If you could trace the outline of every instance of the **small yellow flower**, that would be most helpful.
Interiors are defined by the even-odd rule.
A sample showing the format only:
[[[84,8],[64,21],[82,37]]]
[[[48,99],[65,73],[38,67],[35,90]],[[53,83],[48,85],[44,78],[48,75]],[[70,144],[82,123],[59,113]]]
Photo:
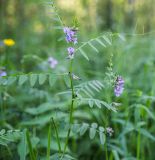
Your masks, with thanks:
[[[11,46],[15,45],[15,41],[12,39],[4,39],[3,42],[5,45],[11,47]]]

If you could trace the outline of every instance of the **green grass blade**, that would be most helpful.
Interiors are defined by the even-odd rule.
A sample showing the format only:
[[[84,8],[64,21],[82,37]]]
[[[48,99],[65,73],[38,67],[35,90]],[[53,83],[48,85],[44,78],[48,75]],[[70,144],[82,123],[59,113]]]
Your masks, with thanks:
[[[57,128],[53,118],[52,117],[52,122],[55,130],[57,142],[59,150],[59,154],[60,153],[62,152],[61,147],[60,141]]]
[[[20,160],[26,160],[26,151],[27,147],[26,140],[26,130],[24,130],[22,134],[21,141],[21,142],[18,148],[19,152]]]
[[[30,154],[30,156],[31,160],[36,160],[36,157],[32,147],[32,142],[31,144],[30,136],[28,130],[26,130],[26,137],[29,150]]]
[[[48,140],[47,153],[47,160],[50,160],[50,154],[51,140],[51,122],[49,125],[48,136]]]

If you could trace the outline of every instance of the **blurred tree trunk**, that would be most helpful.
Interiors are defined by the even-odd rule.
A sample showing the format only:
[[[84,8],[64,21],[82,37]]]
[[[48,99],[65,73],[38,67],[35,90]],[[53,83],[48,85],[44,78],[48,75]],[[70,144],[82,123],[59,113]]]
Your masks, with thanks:
[[[89,22],[91,26],[93,29],[93,30],[96,29],[96,0],[91,1],[93,0],[89,0]]]
[[[6,27],[7,15],[7,5],[9,2],[9,0],[8,1],[4,0],[0,0],[0,35],[4,35],[5,36]]]
[[[135,22],[135,15],[136,17],[135,12],[135,1],[133,0],[127,0],[129,1],[123,4],[125,4],[124,8],[126,9],[125,12],[124,21],[125,25],[125,29],[126,28],[130,29],[128,28],[134,28]]]
[[[5,10],[4,3],[5,5],[5,0],[0,0],[0,20],[1,18],[0,23],[0,35],[2,35],[2,32],[4,28],[4,18],[3,18],[5,14],[4,13],[4,8]]]
[[[17,56],[16,58],[18,62],[20,62],[24,53],[25,47],[24,39],[26,23],[25,11],[26,7],[25,8],[26,4],[24,3],[27,3],[23,0],[17,0],[15,1],[16,15],[15,13],[16,17],[15,15],[16,19],[16,25],[17,23],[16,30],[16,37],[18,44],[18,46],[21,46],[17,48],[16,53],[17,51]],[[20,64],[19,67],[21,67]]]
[[[112,1],[111,0],[107,0],[107,2],[106,6],[107,4],[106,9],[107,15],[106,22],[106,26],[107,28],[112,29],[113,22],[112,11]]]
[[[97,6],[96,8],[97,4],[96,6],[97,2],[97,0],[92,0],[94,1],[90,0],[80,0],[80,3],[82,7],[84,18],[84,22],[86,26],[85,26],[88,31],[95,30],[97,27],[96,21],[96,17],[97,11],[96,12]]]
[[[112,30],[113,28],[113,4],[112,0],[106,0],[102,1],[104,0],[99,0],[98,5],[98,11],[99,23],[101,30],[108,29]]]
[[[141,3],[136,2],[138,3],[136,5],[137,9],[136,7],[137,11],[136,9],[137,17],[137,22],[138,20],[137,25],[138,27],[137,28],[138,32],[143,33],[149,32],[151,29],[154,30],[155,16],[154,10],[155,6],[154,4],[154,0],[146,0],[148,1],[142,0]]]
[[[155,16],[154,13],[154,7],[155,3],[154,0],[148,0],[150,1],[146,3],[145,1],[145,6],[147,6],[147,10],[148,14],[146,12],[147,16],[145,24],[144,32],[149,32],[152,28],[154,31],[154,26],[152,26],[153,22],[152,16],[153,18]],[[153,5],[148,5],[151,4]]]
[[[17,27],[16,25],[17,31],[17,36],[18,36],[21,41],[22,39],[22,35],[24,34],[24,30],[26,21],[25,16],[25,11],[24,0],[16,0],[15,4],[16,12],[16,21]]]

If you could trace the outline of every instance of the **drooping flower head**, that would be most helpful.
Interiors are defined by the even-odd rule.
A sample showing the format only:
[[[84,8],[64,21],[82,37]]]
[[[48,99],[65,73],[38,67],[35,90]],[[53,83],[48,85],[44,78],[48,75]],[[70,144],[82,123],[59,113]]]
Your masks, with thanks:
[[[48,62],[51,68],[54,69],[58,63],[58,61],[52,57],[49,57],[48,60]]]
[[[114,91],[115,96],[118,97],[123,93],[124,87],[124,81],[122,77],[120,76],[119,75],[116,79]]]
[[[76,34],[77,30],[69,27],[64,27],[63,30],[65,34],[67,43],[71,43],[76,44],[77,43],[77,39]],[[68,57],[69,59],[73,59],[74,57],[75,49],[72,47],[68,47],[67,49],[68,53]]]
[[[3,42],[6,46],[10,47],[14,45],[15,45],[15,41],[12,39],[4,39]]]
[[[70,47],[66,50],[68,50],[68,56],[70,59],[74,58],[75,49],[72,47]]]
[[[66,36],[66,40],[68,43],[73,42],[75,45],[77,43],[76,32],[77,31],[73,29],[68,27],[64,27],[64,29],[63,29]]]

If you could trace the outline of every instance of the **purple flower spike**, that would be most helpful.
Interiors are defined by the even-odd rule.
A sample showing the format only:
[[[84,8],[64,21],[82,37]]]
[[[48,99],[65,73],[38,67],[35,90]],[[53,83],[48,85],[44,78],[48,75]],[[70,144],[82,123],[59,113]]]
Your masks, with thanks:
[[[64,27],[64,29],[63,29],[65,34],[68,34],[70,30],[68,27]]]
[[[68,50],[68,54],[70,59],[74,58],[74,54],[75,50],[73,47],[70,47],[66,50]]]
[[[67,43],[72,42],[72,37],[70,35],[66,35],[66,39]]]
[[[124,81],[122,77],[120,76],[118,76],[116,80],[114,91],[116,97],[118,97],[123,93],[124,87]]]
[[[78,43],[77,38],[73,38],[73,43],[76,44]]]
[[[75,45],[77,42],[76,33],[77,32],[72,29],[68,27],[66,27],[63,29],[65,34],[66,34],[66,40],[68,43],[73,42]]]
[[[48,60],[48,62],[51,68],[54,69],[58,63],[58,61],[52,57],[49,57]]]
[[[7,76],[7,73],[5,71],[1,70],[0,71],[0,77]]]

